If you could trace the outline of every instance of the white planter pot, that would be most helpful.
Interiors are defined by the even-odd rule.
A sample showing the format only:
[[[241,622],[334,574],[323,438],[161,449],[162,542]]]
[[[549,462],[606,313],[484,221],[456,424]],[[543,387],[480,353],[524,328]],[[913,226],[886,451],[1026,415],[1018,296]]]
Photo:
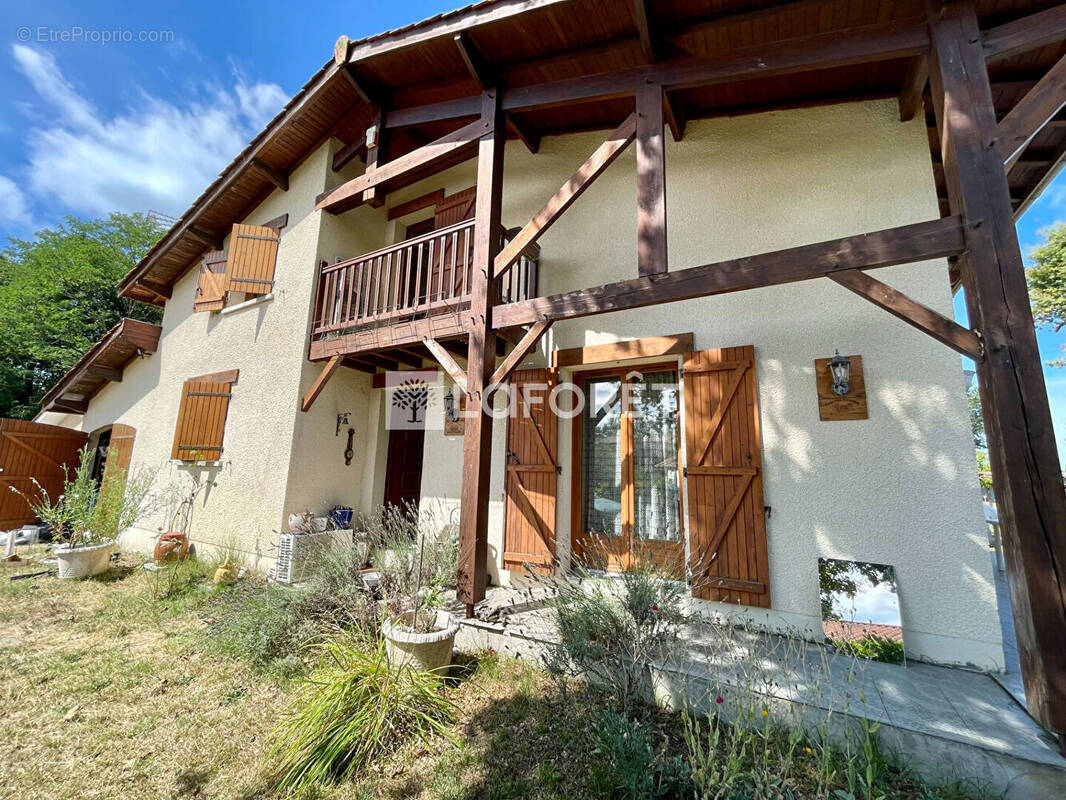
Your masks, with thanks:
[[[107,540],[96,544],[86,545],[79,545],[72,548],[68,545],[61,545],[54,548],[53,553],[57,560],[58,575],[60,579],[88,577],[98,575],[108,570],[111,556],[116,544],[114,540]]]
[[[451,664],[454,641],[459,625],[450,613],[445,611],[437,611],[436,626],[439,629],[429,633],[418,633],[409,630],[387,618],[381,628],[386,640],[386,650],[390,663],[396,666],[408,665],[415,669],[426,671],[441,670]]]

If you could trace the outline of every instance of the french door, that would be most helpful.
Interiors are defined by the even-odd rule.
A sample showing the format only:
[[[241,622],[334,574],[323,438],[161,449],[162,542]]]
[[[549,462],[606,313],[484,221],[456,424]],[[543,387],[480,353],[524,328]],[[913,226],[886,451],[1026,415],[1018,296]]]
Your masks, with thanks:
[[[579,485],[574,487],[573,551],[582,562],[616,570],[625,570],[644,557],[662,565],[683,568],[683,544],[681,518],[680,432],[678,376],[675,366],[647,366],[582,374],[575,378],[585,394],[584,410],[574,421],[573,462]]]

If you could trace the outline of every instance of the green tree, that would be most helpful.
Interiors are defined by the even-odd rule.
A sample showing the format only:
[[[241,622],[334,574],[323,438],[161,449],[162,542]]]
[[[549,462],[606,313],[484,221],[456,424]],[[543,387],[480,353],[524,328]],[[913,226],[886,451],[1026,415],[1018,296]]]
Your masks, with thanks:
[[[1034,317],[1036,325],[1059,331],[1066,325],[1066,224],[1058,223],[1044,231],[1044,243],[1032,250],[1029,254],[1034,263],[1026,272]],[[1047,363],[1057,367],[1066,366],[1064,359],[1060,358]]]
[[[967,391],[967,395],[973,440],[976,448],[986,448],[987,444],[983,414],[979,393],[977,386],[972,386]]]
[[[162,234],[160,224],[144,214],[114,214],[106,219],[81,220],[69,216],[63,224],[37,232],[33,241],[11,239],[0,257],[0,417],[30,418],[36,413],[42,395],[69,370],[92,344],[124,316],[158,323],[162,310],[152,306],[117,297],[116,284],[146,253]]]

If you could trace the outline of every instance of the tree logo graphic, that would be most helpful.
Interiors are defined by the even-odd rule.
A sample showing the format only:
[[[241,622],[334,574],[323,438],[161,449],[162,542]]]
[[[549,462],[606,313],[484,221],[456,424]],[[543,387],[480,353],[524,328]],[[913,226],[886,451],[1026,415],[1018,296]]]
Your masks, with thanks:
[[[410,417],[407,422],[411,424],[417,424],[422,421],[421,413],[425,410],[428,404],[428,384],[422,378],[405,379],[392,393],[392,403],[395,408],[408,410]]]

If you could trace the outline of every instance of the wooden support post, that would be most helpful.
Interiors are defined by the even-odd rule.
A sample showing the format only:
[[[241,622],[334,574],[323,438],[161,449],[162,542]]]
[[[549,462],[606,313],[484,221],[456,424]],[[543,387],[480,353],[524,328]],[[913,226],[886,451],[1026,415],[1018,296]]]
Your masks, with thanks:
[[[467,402],[468,413],[472,413],[465,424],[460,523],[459,559],[457,587],[459,600],[466,604],[468,617],[473,615],[473,605],[484,598],[487,579],[487,525],[491,456],[492,417],[484,407],[484,390],[495,367],[491,314],[494,295],[493,264],[500,240],[503,163],[506,129],[501,116],[501,94],[495,89],[487,89],[482,96],[481,120],[487,128],[479,143],[476,204],[472,269],[467,374],[468,383]]]
[[[250,163],[251,168],[273,184],[279,189],[283,191],[288,191],[289,185],[288,176],[285,172],[273,168],[258,159],[253,159]]]
[[[385,125],[385,113],[382,109],[378,114],[375,121],[376,131],[376,140],[374,145],[367,148],[366,165],[365,174],[370,174],[378,169],[386,159],[387,139],[388,135]],[[384,187],[379,183],[365,190],[362,195],[362,201],[374,207],[380,207],[384,205],[385,199]]]
[[[452,378],[455,383],[465,394],[468,390],[467,375],[458,365],[450,353],[433,338],[427,337],[422,340],[425,346],[440,365]]]
[[[667,272],[667,243],[665,177],[665,147],[662,86],[654,83],[642,83],[636,93],[637,200],[638,272],[642,276]]]
[[[303,399],[301,409],[304,412],[309,411],[315,401],[324,389],[326,385],[341,364],[343,357],[339,355],[332,356],[312,385],[306,396]]]
[[[925,88],[928,83],[928,56],[922,55],[913,58],[907,68],[899,98],[899,108],[900,120],[905,122],[914,118],[919,111],[923,109],[923,97]]]
[[[366,138],[364,134],[342,148],[335,153],[332,160],[332,171],[338,171],[345,166],[361,152],[366,151]]]
[[[975,11],[968,1],[930,7],[929,22],[931,39],[930,76],[934,106],[940,131],[951,209],[967,222],[967,251],[959,261],[970,323],[982,333],[986,356],[976,366],[1008,569],[1008,580],[1028,709],[1035,719],[1061,736],[1066,728],[1066,501],[1026,284],[1024,265],[1013,221],[1009,190],[996,140],[996,118]]]

